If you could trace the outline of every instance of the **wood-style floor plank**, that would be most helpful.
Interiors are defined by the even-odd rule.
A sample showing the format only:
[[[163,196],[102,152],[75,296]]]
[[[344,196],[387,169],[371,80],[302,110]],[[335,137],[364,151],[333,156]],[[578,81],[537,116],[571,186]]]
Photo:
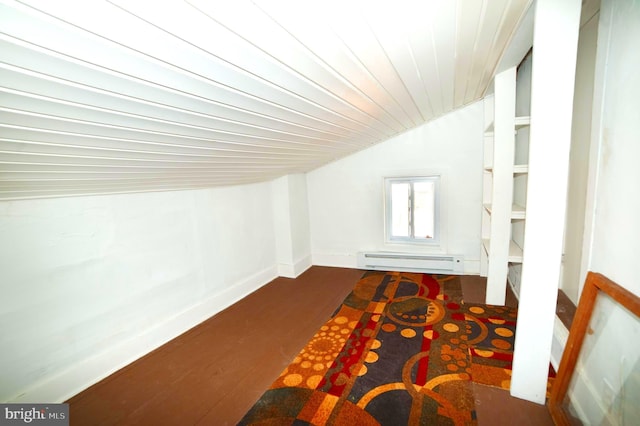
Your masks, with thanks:
[[[360,270],[314,266],[296,279],[278,278],[235,304],[70,399],[70,425],[235,425],[331,315],[353,288],[364,272]],[[500,422],[512,420],[515,412],[521,418],[536,420],[540,425],[552,424],[545,407],[510,397],[508,391],[482,386],[475,386],[479,425],[515,424]],[[484,303],[486,278],[462,276],[463,297],[467,303]],[[508,295],[508,304],[518,303],[512,295]]]
[[[230,307],[70,399],[70,417],[72,425],[170,425],[205,424],[234,425],[257,400],[346,297],[363,274],[361,270],[321,267],[313,267],[296,279],[278,278]]]

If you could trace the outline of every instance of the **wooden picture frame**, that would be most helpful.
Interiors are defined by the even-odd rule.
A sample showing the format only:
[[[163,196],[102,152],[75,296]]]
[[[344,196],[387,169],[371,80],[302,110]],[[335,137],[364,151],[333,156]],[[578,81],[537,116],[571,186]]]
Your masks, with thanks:
[[[630,318],[631,327],[637,327],[636,321],[640,318],[640,298],[601,274],[589,272],[586,279],[584,287],[571,328],[569,336],[561,361],[556,379],[552,388],[548,406],[552,417],[556,425],[566,425],[581,424],[580,420],[570,412],[569,408],[572,403],[570,391],[570,386],[579,374],[576,370],[576,366],[581,358],[590,356],[587,349],[583,350],[585,338],[594,341],[601,337],[597,333],[599,327],[592,323],[593,313],[600,299],[611,298],[605,302],[616,309],[625,308],[621,311],[625,318]],[[604,405],[614,400],[610,391],[609,394],[596,394],[595,399],[600,398]],[[633,351],[640,347],[637,341],[627,341]],[[610,349],[612,353],[612,371],[616,367],[616,362],[613,356],[616,352],[616,347]],[[607,393],[598,384],[591,387],[597,393],[602,392]],[[639,410],[636,406],[625,405],[622,410]],[[631,370],[636,384],[638,379],[636,370]],[[606,312],[603,308],[603,312],[597,315],[601,317]],[[601,383],[607,383],[605,378]],[[611,388],[615,395],[615,390]]]

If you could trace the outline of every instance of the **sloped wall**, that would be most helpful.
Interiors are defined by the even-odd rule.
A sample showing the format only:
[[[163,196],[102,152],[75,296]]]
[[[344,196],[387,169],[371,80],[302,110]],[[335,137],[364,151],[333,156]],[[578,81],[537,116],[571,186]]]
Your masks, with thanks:
[[[204,190],[0,202],[0,348],[0,401],[61,401],[204,320],[277,276],[270,184],[260,184]]]

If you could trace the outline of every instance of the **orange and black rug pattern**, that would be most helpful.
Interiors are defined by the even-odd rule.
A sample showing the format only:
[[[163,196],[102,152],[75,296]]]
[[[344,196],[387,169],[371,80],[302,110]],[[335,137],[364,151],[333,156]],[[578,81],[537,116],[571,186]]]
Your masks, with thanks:
[[[238,424],[245,425],[421,425],[425,424],[476,425],[472,378],[473,373],[479,375],[486,384],[503,387],[509,378],[510,359],[515,333],[515,310],[503,307],[463,304],[459,277],[452,276],[389,272],[367,272],[331,318],[325,323]]]

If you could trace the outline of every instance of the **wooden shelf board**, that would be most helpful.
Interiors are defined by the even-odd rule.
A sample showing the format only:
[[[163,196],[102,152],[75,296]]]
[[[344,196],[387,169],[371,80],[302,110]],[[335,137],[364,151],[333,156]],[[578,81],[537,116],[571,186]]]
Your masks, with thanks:
[[[509,245],[508,262],[515,263],[522,263],[523,259],[523,252],[521,248],[512,240],[510,240]],[[490,239],[482,239],[482,245],[488,256],[490,255]]]
[[[528,165],[524,164],[522,165],[514,165],[513,168],[513,174],[524,174],[528,173]],[[484,167],[484,170],[488,172],[493,173],[493,165],[489,165]]]
[[[514,204],[512,205],[511,218],[514,219],[525,219],[526,215],[526,211],[524,207],[520,205]]]
[[[518,165],[514,165],[513,172],[515,174],[524,174],[528,173],[528,164],[520,164]]]
[[[514,263],[522,263],[523,259],[523,250],[512,240],[510,240],[509,247],[509,252],[508,261]]]
[[[531,125],[530,124],[530,116],[521,116],[519,117],[515,117],[515,128],[517,129]]]
[[[510,218],[513,219],[525,219],[526,215],[526,211],[524,207],[520,205],[514,204],[512,206]],[[489,203],[485,203],[484,205],[483,203],[483,207],[490,215],[492,211],[492,205]]]

